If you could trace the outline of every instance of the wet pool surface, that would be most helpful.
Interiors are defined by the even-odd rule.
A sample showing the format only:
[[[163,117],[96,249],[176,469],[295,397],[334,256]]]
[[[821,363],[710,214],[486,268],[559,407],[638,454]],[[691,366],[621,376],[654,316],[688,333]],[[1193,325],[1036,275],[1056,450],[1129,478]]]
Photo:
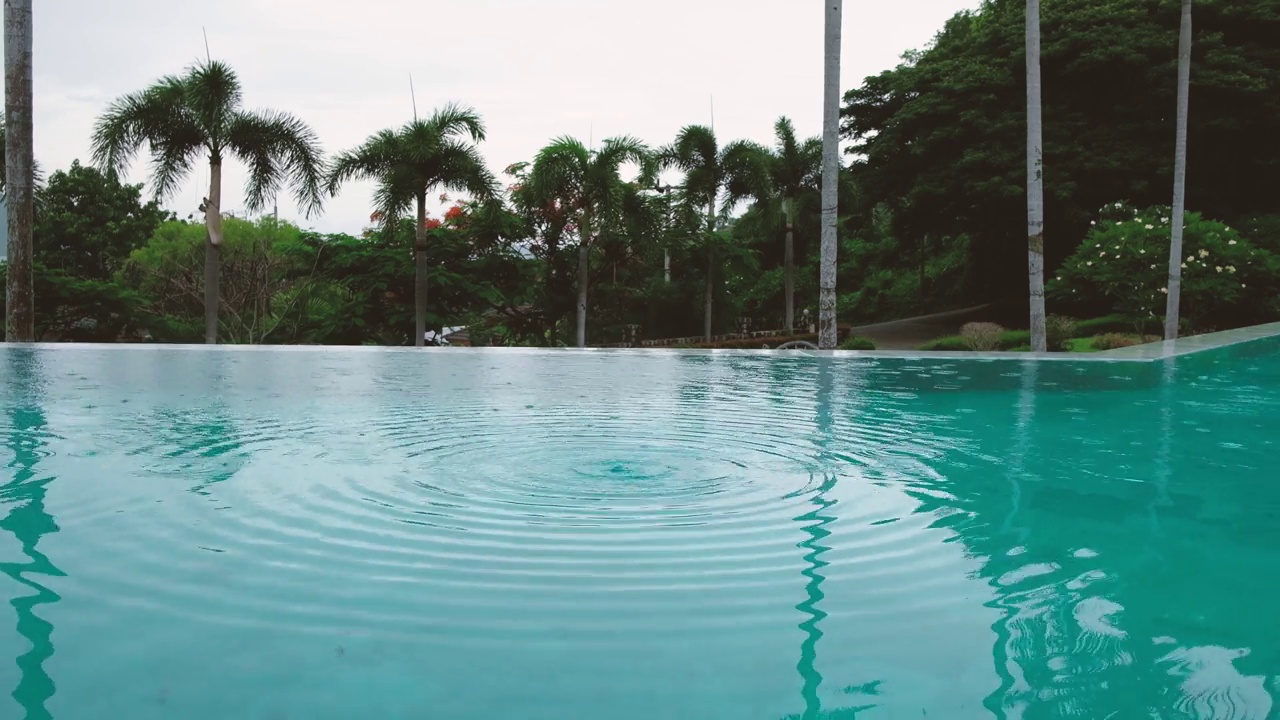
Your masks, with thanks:
[[[617,352],[0,348],[0,718],[262,719],[453,718],[1233,718],[1271,718],[1280,675],[1280,341],[1266,340],[1159,362],[1036,362]]]

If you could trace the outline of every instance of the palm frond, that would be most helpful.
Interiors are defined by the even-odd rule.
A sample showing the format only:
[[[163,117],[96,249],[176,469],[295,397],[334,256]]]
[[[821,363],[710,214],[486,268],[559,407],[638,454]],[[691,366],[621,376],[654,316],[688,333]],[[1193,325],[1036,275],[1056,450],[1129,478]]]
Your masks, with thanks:
[[[497,193],[497,179],[488,168],[478,149],[469,143],[451,139],[445,142],[439,153],[437,178],[438,184],[452,191],[470,193],[474,198],[482,200],[494,197]]]
[[[200,149],[211,147],[210,137],[186,104],[188,94],[184,79],[169,75],[144,90],[118,98],[96,122],[92,142],[94,161],[103,171],[124,173],[134,157],[145,146],[149,147],[155,196],[162,198],[168,195],[187,172]]]
[[[306,123],[287,113],[269,111],[265,112],[238,112],[230,118],[226,127],[226,147],[248,165],[249,175],[246,184],[246,207],[253,212],[260,209],[286,184],[290,186],[298,206],[310,217],[321,209],[324,162],[318,138],[315,133]]]
[[[367,139],[365,143],[353,149],[339,154],[331,161],[326,180],[326,189],[331,196],[336,195],[341,185],[346,182],[359,179],[378,179],[391,170],[399,156],[400,138],[393,130],[383,130]]]
[[[206,60],[197,63],[188,69],[182,81],[185,92],[185,105],[215,141],[215,146],[238,117],[242,103],[242,90],[237,76],[230,66],[220,61]],[[215,153],[222,148],[214,147]]]
[[[722,183],[730,201],[725,205],[725,211],[741,200],[752,197],[762,199],[768,198],[772,193],[772,184],[770,169],[770,152],[759,144],[748,141],[735,141],[724,148],[720,159]]]
[[[434,111],[432,115],[426,122],[440,137],[453,137],[460,134],[467,134],[473,142],[479,143],[486,139],[486,132],[484,123],[478,112],[470,107],[454,103],[450,103]]]

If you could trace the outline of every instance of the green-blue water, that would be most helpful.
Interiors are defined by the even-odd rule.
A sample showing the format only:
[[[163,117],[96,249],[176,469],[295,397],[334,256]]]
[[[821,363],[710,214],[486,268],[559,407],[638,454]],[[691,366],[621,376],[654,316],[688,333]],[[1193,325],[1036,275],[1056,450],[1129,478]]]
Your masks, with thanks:
[[[1264,341],[1162,363],[990,362],[622,353],[278,351],[147,349],[0,349],[0,718],[258,719],[445,718],[611,719],[952,718],[1271,718],[1280,675],[1280,341]]]

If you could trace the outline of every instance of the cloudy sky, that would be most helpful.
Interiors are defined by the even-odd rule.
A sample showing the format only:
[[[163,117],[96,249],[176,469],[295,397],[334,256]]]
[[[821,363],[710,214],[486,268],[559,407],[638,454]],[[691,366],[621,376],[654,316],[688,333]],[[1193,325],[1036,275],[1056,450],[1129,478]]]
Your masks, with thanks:
[[[821,123],[823,4],[817,0],[647,0],[635,3],[600,0],[216,0],[208,3],[185,0],[60,0],[35,4],[35,144],[37,160],[49,171],[88,157],[93,120],[113,98],[181,69],[204,55],[203,27],[213,56],[230,62],[240,75],[247,107],[287,110],[312,123],[329,153],[351,147],[379,129],[398,125],[412,118],[408,76],[413,74],[420,113],[451,100],[473,105],[484,115],[490,135],[482,150],[495,171],[531,157],[550,138],[568,134],[587,140],[628,133],[654,145],[668,142],[683,124],[710,122],[713,97],[715,126],[722,140],[741,138],[770,141],[772,124],[780,114],[792,117],[802,135],[818,135]],[[926,44],[954,12],[979,5],[978,0],[899,0],[895,2],[849,2],[845,9],[843,85],[851,88],[865,76],[895,65],[902,51]],[[324,231],[358,232],[369,220],[370,186],[352,183],[319,216],[299,222]],[[208,171],[200,167],[166,205],[183,216],[194,211],[205,193]],[[224,208],[242,212],[242,173],[233,164],[224,191]],[[145,164],[137,162],[131,177],[136,183],[147,180]],[[297,217],[291,201],[281,197],[281,217]]]

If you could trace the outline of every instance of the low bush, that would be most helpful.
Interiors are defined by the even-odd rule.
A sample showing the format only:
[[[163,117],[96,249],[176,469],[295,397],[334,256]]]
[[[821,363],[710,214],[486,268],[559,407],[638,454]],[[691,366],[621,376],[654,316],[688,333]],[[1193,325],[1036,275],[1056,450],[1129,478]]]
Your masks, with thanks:
[[[1067,350],[1067,341],[1074,337],[1077,330],[1077,323],[1073,318],[1057,315],[1049,315],[1046,320],[1046,329],[1047,345],[1049,350],[1055,352]]]
[[[1144,344],[1157,342],[1161,339],[1157,336],[1141,336],[1132,334],[1108,333],[1094,338],[1092,344],[1095,349],[1102,351],[1131,347]]]
[[[995,323],[979,322],[965,324],[961,329],[960,334],[969,344],[974,351],[986,352],[997,350],[1000,346],[1001,338],[1005,331],[1003,327]]]
[[[874,342],[870,339],[859,337],[850,337],[842,342],[839,346],[840,350],[863,351],[871,351],[876,349]]]

